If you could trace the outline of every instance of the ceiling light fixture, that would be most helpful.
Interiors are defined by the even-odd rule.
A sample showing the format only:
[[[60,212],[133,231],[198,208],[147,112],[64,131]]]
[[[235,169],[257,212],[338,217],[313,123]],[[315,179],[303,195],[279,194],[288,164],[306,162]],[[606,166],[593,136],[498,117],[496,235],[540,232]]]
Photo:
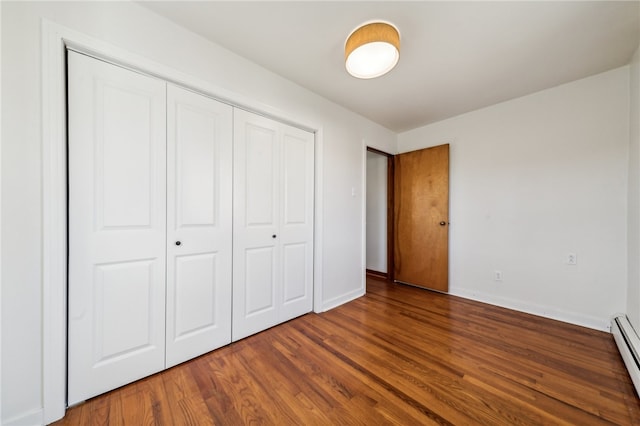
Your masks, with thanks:
[[[345,44],[345,65],[347,70],[352,76],[363,79],[368,79],[381,76],[392,70],[398,62],[400,54],[400,36],[396,27],[388,23],[382,22],[372,22],[360,26],[349,35]]]

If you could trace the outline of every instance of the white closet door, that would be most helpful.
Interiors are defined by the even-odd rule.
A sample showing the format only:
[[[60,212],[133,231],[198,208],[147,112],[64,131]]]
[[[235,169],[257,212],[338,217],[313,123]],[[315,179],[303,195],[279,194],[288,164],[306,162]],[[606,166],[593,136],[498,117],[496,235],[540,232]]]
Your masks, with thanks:
[[[165,82],[72,52],[68,52],[69,154],[69,296],[68,403],[73,404],[164,369],[165,327],[166,139],[165,120]]]
[[[231,342],[232,202],[232,107],[178,87],[167,85],[167,143],[168,147],[167,180],[167,319],[166,364],[167,368],[222,346]]]
[[[233,341],[237,340],[310,311],[312,306],[313,244],[313,135],[309,133],[260,116],[236,109],[234,114],[234,246],[233,269]]]
[[[281,246],[282,292],[280,296],[280,308],[278,322],[286,321],[311,311],[313,302],[313,229],[314,207],[314,134],[282,124],[281,173],[281,198],[280,202],[281,210],[280,219],[279,242]]]
[[[280,163],[280,143],[278,135],[278,123],[235,108],[234,113],[234,243],[233,266],[233,313],[232,334],[235,341],[277,324],[278,319],[277,300],[279,296],[278,285],[280,278],[278,263],[277,237],[280,209],[277,203],[280,195],[278,182]]]

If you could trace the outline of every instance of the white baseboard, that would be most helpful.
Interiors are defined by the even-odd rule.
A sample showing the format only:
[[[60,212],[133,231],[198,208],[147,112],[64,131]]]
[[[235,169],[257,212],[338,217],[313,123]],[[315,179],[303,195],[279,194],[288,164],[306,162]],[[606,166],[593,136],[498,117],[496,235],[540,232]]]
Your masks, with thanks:
[[[366,293],[366,288],[360,288],[348,293],[331,299],[324,302],[322,306],[322,312],[325,312],[356,299],[362,296]]]
[[[600,318],[569,311],[562,310],[552,307],[533,304],[524,302],[520,300],[511,299],[484,293],[473,290],[459,289],[450,289],[449,294],[460,297],[506,308],[572,324],[602,331],[610,332],[610,318]]]
[[[15,416],[9,419],[4,420],[0,421],[3,426],[40,426],[44,424],[43,419],[43,409],[38,409],[32,411]]]

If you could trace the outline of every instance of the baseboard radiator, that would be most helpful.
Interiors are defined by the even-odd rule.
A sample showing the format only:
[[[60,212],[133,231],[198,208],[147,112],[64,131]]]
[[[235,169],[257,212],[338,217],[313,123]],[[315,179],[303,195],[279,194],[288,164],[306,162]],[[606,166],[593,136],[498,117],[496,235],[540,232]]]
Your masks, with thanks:
[[[617,315],[612,319],[611,330],[620,353],[630,376],[635,387],[637,395],[640,395],[640,338],[629,321],[626,315]]]

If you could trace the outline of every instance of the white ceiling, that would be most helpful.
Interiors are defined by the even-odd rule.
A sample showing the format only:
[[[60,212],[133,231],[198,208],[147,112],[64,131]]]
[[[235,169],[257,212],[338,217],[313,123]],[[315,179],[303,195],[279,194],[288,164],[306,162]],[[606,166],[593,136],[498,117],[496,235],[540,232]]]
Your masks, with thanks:
[[[396,1],[316,2],[173,1],[145,2],[141,5],[210,40],[328,99],[395,131],[400,132],[627,64],[640,41],[640,2],[590,1],[548,2],[400,2]],[[358,80],[347,74],[344,68],[344,43],[350,32],[364,21],[385,20],[397,26],[401,34],[401,56],[399,64],[390,74],[373,80]]]

